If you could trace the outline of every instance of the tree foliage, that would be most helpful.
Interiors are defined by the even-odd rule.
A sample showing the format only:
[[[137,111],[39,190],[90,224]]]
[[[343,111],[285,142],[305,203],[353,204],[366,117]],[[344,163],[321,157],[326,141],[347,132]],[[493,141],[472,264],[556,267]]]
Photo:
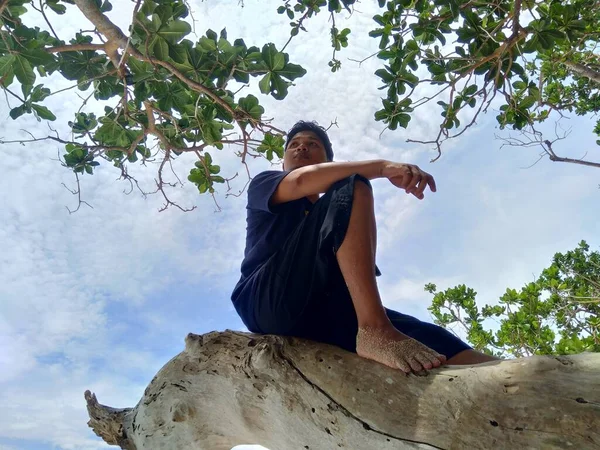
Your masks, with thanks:
[[[273,158],[282,156],[282,132],[268,119],[258,97],[241,92],[255,81],[261,93],[283,101],[293,83],[307,72],[299,65],[290,61],[284,50],[296,36],[306,31],[307,22],[325,11],[330,14],[332,58],[328,65],[333,73],[342,69],[337,53],[352,43],[351,29],[339,26],[341,15],[353,10],[355,0],[282,0],[276,11],[290,19],[290,40],[280,49],[273,43],[248,44],[242,39],[229,38],[226,30],[208,30],[197,39],[190,39],[191,21],[186,0],[135,0],[130,28],[123,32],[105,14],[113,9],[110,0],[0,0],[0,84],[11,100],[10,118],[31,114],[41,121],[55,121],[57,116],[44,104],[46,98],[63,92],[43,81],[51,73],[73,82],[73,87],[106,105],[102,114],[95,115],[81,107],[68,122],[72,132],[69,140],[54,134],[29,140],[51,139],[64,145],[63,164],[78,175],[93,173],[95,167],[106,160],[121,170],[121,176],[134,184],[126,165],[151,159],[159,161],[156,192],[163,193],[166,207],[172,204],[163,187],[176,185],[163,179],[163,169],[184,152],[196,154],[198,159],[187,178],[202,192],[214,193],[216,183],[228,183],[209,151],[239,144],[239,155],[244,163],[249,155]],[[600,7],[597,0],[494,0],[378,0],[379,13],[374,16],[372,30],[357,30],[378,40],[380,68],[374,72],[382,84],[382,106],[374,118],[391,130],[409,127],[416,109],[436,100],[440,114],[439,132],[430,141],[419,141],[441,150],[443,141],[460,136],[491,108],[498,108],[499,127],[524,131],[526,139],[510,138],[508,145],[540,145],[553,161],[573,162],[599,167],[600,163],[559,157],[553,149],[554,142],[543,137],[535,126],[553,116],[569,114],[592,115],[600,111],[600,61],[597,49],[600,26]],[[91,25],[72,36],[61,36],[60,17],[72,8],[79,8]],[[35,14],[42,17],[47,27],[32,26]],[[600,121],[593,130],[600,135]]]
[[[600,352],[600,251],[591,251],[587,242],[583,241],[575,249],[564,253],[556,253],[550,266],[544,270],[537,279],[518,290],[509,288],[496,304],[479,307],[476,302],[476,292],[462,284],[439,293],[435,284],[427,284],[424,289],[435,295],[429,309],[434,317],[435,323],[445,327],[459,326],[466,335],[472,347],[490,354],[521,357],[535,355],[574,354],[586,351]],[[496,322],[496,326],[488,327],[490,321]]]
[[[379,51],[375,54],[383,65],[374,73],[381,80],[384,93],[381,109],[375,113],[375,119],[382,122],[391,130],[408,127],[416,109],[436,100],[441,118],[437,135],[429,141],[412,141],[435,146],[440,157],[443,142],[461,135],[476,122],[481,114],[498,107],[497,121],[500,128],[522,131],[522,137],[505,139],[508,145],[540,146],[551,160],[600,167],[600,161],[575,160],[558,156],[553,149],[554,142],[564,137],[557,135],[554,141],[545,138],[535,127],[550,118],[562,117],[571,113],[578,115],[596,115],[600,109],[600,55],[598,48],[600,33],[600,3],[596,0],[549,0],[537,1],[509,0],[489,1],[467,0],[377,0],[381,12],[373,17],[374,27],[368,34],[379,41]],[[332,16],[342,11],[339,0],[295,0],[287,0],[279,11],[294,19],[301,13],[300,19],[291,22],[291,36],[295,35],[305,19],[327,6]],[[339,70],[341,64],[335,53],[330,63],[332,70]],[[592,131],[600,137],[600,119]],[[338,35],[333,21],[332,36]],[[354,4],[354,0],[345,0],[344,5]],[[339,50],[339,44],[333,41],[334,48]],[[437,91],[432,95],[431,86]]]
[[[55,73],[76,83],[73,87],[106,104],[102,116],[79,110],[70,122],[71,140],[52,135],[31,140],[50,139],[65,144],[64,165],[78,174],[91,174],[103,159],[121,169],[123,178],[132,179],[126,171],[126,164],[156,159],[160,161],[157,184],[165,199],[165,206],[173,205],[164,190],[165,185],[174,185],[163,179],[163,168],[183,152],[194,152],[198,159],[187,178],[202,192],[214,192],[216,183],[227,183],[209,152],[210,148],[221,150],[228,144],[242,146],[239,155],[244,163],[248,155],[263,156],[270,160],[283,154],[282,132],[264,118],[264,109],[255,95],[239,95],[239,89],[257,77],[261,93],[284,100],[293,81],[307,73],[302,67],[289,61],[288,55],[278,50],[273,42],[251,47],[241,39],[230,39],[225,28],[218,33],[210,29],[195,42],[187,38],[192,29],[188,20],[188,7],[184,1],[148,0],[136,2],[129,34],[125,34],[104,14],[113,8],[109,0],[45,0],[37,4],[24,0],[1,0],[0,85],[19,103],[9,111],[13,120],[25,114],[33,114],[40,120],[54,121],[57,117],[42,103],[46,98],[57,93],[39,79]],[[71,7],[78,7],[92,24],[92,30],[78,32],[68,40],[60,39],[52,25]],[[48,30],[27,26],[30,10],[36,10],[47,19]],[[93,38],[96,33],[102,36],[102,44]],[[228,88],[232,83],[239,88],[235,92]]]

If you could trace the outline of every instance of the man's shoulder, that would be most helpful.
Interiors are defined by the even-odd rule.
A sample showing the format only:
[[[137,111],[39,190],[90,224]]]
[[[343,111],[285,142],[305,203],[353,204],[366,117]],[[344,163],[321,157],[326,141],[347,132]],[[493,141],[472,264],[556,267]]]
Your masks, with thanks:
[[[249,190],[255,189],[266,184],[270,184],[270,182],[275,182],[284,177],[290,171],[278,170],[266,170],[261,172],[254,176],[250,182],[249,186]]]
[[[276,212],[277,208],[269,204],[270,199],[276,190],[279,184],[290,171],[280,170],[266,170],[258,174],[252,179],[248,188],[247,197],[248,201],[247,206],[248,209],[270,213],[272,214]]]
[[[265,170],[258,173],[258,174],[253,177],[252,181],[258,180],[266,178],[275,178],[284,174],[288,173],[288,171],[282,170]]]

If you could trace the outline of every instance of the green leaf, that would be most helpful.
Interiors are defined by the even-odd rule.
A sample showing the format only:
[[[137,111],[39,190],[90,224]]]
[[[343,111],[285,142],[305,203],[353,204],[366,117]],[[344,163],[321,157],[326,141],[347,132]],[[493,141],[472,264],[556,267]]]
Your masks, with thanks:
[[[403,113],[397,116],[398,123],[401,127],[406,128],[407,128],[409,121],[410,123],[411,117],[411,116],[407,114]]]
[[[277,74],[288,79],[288,80],[292,81],[297,78],[304,76],[307,72],[304,68],[299,65],[291,63],[287,63],[281,70],[277,71]]]
[[[20,52],[33,66],[48,65],[56,62],[57,60],[55,56],[43,50],[39,49],[25,49]]]
[[[251,116],[255,119],[259,120],[264,112],[264,108],[259,105],[258,99],[254,96],[250,94],[246,97],[240,98],[238,102],[239,106]]]
[[[395,78],[394,75],[389,72],[385,69],[382,68],[375,71],[375,75],[381,78],[384,82],[384,83],[388,84],[394,81]]]
[[[26,112],[26,108],[25,105],[21,105],[21,106],[11,109],[9,113],[10,116],[13,120],[19,117],[25,113]]]
[[[9,14],[12,18],[16,18],[27,13],[27,9],[24,7],[20,5],[8,5],[7,9]]]
[[[375,112],[374,117],[376,121],[381,121],[386,119],[389,115],[387,111],[385,110],[377,110],[379,111]]]
[[[205,52],[211,52],[217,50],[217,43],[213,40],[204,36],[203,36],[199,39],[198,43],[199,47]]]
[[[169,46],[166,40],[159,36],[155,36],[152,42],[152,49],[154,56],[161,60],[166,61],[169,55]]]
[[[529,109],[531,107],[535,104],[536,100],[537,99],[533,96],[532,95],[525,97],[519,104],[519,108],[523,110]]]
[[[277,74],[273,74],[271,81],[272,87],[271,94],[275,99],[280,100],[284,99],[287,96],[289,83],[285,81],[282,77]]]
[[[434,75],[440,75],[446,73],[445,68],[437,64],[430,64],[428,68],[431,74],[432,73]]]
[[[108,145],[113,145],[125,147],[129,146],[131,144],[131,140],[127,134],[126,130],[121,125],[114,121],[106,118],[102,118],[103,123],[97,130],[95,134],[95,138],[102,143]]]
[[[44,88],[42,84],[35,86],[31,94],[31,101],[34,102],[42,101],[47,97],[49,96],[51,92],[48,88]]]
[[[15,61],[15,56],[13,55],[6,55],[4,56],[0,56],[0,76],[2,76],[6,74],[13,66]]]
[[[24,57],[20,55],[15,55],[14,73],[21,84],[32,85],[34,84],[36,77],[32,67],[28,60]]]
[[[161,4],[153,10],[153,14],[156,14],[160,19],[162,23],[167,23],[172,17],[173,13],[173,9],[167,4]]]
[[[31,85],[22,84],[21,86],[23,95],[25,99],[29,96],[33,88],[33,86]]]
[[[184,46],[175,44],[171,44],[169,47],[169,55],[176,63],[183,64],[187,64],[187,54],[188,54],[187,50]]]
[[[474,85],[471,85],[466,89],[464,93],[466,96],[470,96],[474,95],[477,91],[478,89],[477,85],[473,84]]]
[[[285,58],[283,53],[277,51],[274,44],[266,44],[262,50],[262,58],[263,60],[271,71],[278,71],[284,68],[285,62]]]
[[[112,5],[108,0],[104,0],[102,3],[102,5],[100,7],[100,11],[104,13],[104,12],[108,12],[112,10]],[[98,0],[97,0],[97,4],[98,2]]]
[[[259,84],[260,91],[264,94],[268,94],[270,91],[270,85],[271,73],[267,73],[261,80]]]
[[[170,22],[167,26],[163,26],[158,30],[157,34],[161,37],[168,42],[175,44],[185,36],[191,32],[191,26],[185,21],[179,20],[175,20]]]
[[[282,158],[284,153],[284,138],[280,135],[275,135],[271,133],[266,133],[261,144],[257,148],[258,153],[265,153],[268,160],[272,160],[274,152],[278,157]]]
[[[64,5],[51,2],[47,1],[46,4],[48,7],[56,13],[60,15],[64,14],[66,12],[66,8]]]
[[[33,110],[37,113],[40,118],[52,121],[56,120],[56,116],[46,107],[41,105],[33,104],[32,105]]]

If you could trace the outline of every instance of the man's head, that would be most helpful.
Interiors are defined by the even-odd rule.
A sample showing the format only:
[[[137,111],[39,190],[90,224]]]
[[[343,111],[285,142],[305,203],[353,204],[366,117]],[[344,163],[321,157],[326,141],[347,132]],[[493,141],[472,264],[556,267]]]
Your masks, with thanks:
[[[331,143],[324,128],[320,126],[315,122],[299,121],[292,127],[288,133],[285,147],[284,162],[284,170],[293,170],[304,166],[326,162],[333,160],[333,152]]]

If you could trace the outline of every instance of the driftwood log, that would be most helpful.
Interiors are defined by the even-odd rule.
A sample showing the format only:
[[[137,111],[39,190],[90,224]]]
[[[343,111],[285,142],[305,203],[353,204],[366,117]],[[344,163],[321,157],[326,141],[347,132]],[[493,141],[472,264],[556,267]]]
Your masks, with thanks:
[[[299,339],[257,335],[229,331],[187,336],[185,350],[168,362],[151,381],[139,403],[134,408],[116,409],[101,405],[88,390],[85,394],[90,420],[87,424],[108,443],[127,449],[183,449],[228,450],[239,444],[260,444],[272,450],[303,449],[490,449],[600,449],[600,354],[589,353],[558,357],[538,356],[472,366],[449,366],[430,372],[428,376],[407,375],[338,348]]]

